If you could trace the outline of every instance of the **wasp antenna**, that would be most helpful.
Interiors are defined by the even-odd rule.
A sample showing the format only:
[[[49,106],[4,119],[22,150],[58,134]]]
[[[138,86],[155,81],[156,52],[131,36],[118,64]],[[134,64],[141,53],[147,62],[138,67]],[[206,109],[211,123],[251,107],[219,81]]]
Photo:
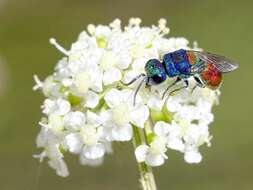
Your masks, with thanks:
[[[142,73],[141,74],[132,79],[130,82],[126,83],[125,83],[122,81],[120,81],[122,84],[128,86],[132,84],[140,78],[142,77],[146,77],[146,74]]]
[[[133,101],[133,106],[137,105],[136,104],[136,100],[137,94],[139,91],[142,85],[147,79],[147,77],[144,77],[141,81],[137,87],[137,88],[134,94]]]
[[[70,53],[58,43],[57,42],[55,38],[50,38],[49,40],[50,44],[51,44],[62,53],[67,56],[69,56]]]

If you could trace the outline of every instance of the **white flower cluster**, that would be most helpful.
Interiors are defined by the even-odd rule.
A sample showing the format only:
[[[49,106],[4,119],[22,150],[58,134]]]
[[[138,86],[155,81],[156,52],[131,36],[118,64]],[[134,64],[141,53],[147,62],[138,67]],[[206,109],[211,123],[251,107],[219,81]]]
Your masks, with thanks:
[[[131,18],[128,25],[122,29],[120,20],[116,19],[109,26],[101,25],[89,25],[87,31],[82,32],[69,51],[60,46],[54,39],[49,39],[52,44],[65,55],[56,65],[54,73],[42,82],[35,76],[36,83],[34,90],[41,89],[46,98],[42,106],[42,111],[45,115],[39,123],[41,130],[37,138],[37,146],[43,149],[42,153],[34,156],[42,161],[44,157],[48,158],[50,166],[55,169],[59,176],[68,176],[68,170],[64,160],[64,154],[68,152],[79,155],[81,164],[90,165],[97,165],[101,163],[105,154],[112,152],[111,144],[115,141],[130,141],[134,134],[133,127],[143,130],[149,124],[149,131],[147,135],[148,142],[140,145],[134,150],[138,162],[144,162],[151,166],[160,166],[167,158],[166,153],[169,148],[183,153],[186,163],[199,163],[202,157],[198,150],[201,145],[205,144],[210,145],[210,138],[208,126],[213,119],[211,109],[218,97],[217,91],[198,88],[191,94],[191,88],[183,90],[163,101],[161,95],[168,85],[172,83],[174,79],[169,79],[161,85],[141,88],[137,96],[136,106],[133,105],[133,95],[136,89],[136,83],[125,87],[120,81],[128,82],[138,75],[144,72],[144,68],[147,61],[154,58],[161,59],[165,53],[176,50],[180,48],[189,49],[188,42],[185,38],[165,38],[164,36],[169,33],[165,19],[160,19],[158,26],[146,27],[140,26],[141,22],[140,18]],[[198,48],[195,44],[194,50]]]

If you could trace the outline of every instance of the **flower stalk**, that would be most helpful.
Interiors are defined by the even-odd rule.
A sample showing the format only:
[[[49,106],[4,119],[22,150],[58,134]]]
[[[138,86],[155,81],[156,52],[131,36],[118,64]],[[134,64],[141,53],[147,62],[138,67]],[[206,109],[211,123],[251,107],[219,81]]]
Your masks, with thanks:
[[[143,190],[157,190],[155,179],[152,170],[153,169],[144,162],[138,162],[138,166],[140,175],[140,180],[141,186]],[[147,134],[142,134],[141,132],[147,133],[143,130],[144,131],[139,131],[142,129],[140,129],[135,126],[133,126],[133,134],[134,132],[133,139],[133,143],[135,150],[139,145],[144,144],[146,144],[147,143],[145,139],[147,139],[143,136]]]

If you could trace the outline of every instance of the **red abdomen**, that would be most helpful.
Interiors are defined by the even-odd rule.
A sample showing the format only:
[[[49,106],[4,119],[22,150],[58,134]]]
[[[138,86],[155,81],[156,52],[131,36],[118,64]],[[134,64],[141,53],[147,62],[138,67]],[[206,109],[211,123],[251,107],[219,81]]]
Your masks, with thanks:
[[[210,89],[215,89],[219,87],[221,83],[222,79],[222,75],[220,71],[212,64],[208,64],[207,68],[202,72],[200,76],[201,76],[201,78],[207,87],[212,88]]]

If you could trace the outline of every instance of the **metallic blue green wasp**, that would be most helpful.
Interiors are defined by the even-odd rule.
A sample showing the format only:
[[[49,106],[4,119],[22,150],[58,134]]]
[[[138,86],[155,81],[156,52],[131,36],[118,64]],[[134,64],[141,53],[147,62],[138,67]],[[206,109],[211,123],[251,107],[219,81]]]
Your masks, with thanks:
[[[145,68],[145,73],[140,74],[129,82],[122,84],[130,85],[139,79],[142,78],[134,94],[134,106],[136,101],[136,96],[142,85],[144,82],[148,86],[157,85],[162,83],[168,78],[177,78],[171,85],[170,84],[164,92],[162,98],[164,98],[169,89],[177,84],[178,82],[183,81],[184,85],[185,86],[175,89],[169,93],[170,95],[175,92],[182,89],[187,88],[189,85],[188,79],[191,77],[194,77],[196,84],[193,90],[197,87],[207,87],[211,89],[215,89],[219,87],[222,81],[222,73],[230,72],[238,68],[238,65],[226,57],[210,53],[188,50],[181,49],[164,55],[162,61],[155,59],[151,59],[146,63]]]

